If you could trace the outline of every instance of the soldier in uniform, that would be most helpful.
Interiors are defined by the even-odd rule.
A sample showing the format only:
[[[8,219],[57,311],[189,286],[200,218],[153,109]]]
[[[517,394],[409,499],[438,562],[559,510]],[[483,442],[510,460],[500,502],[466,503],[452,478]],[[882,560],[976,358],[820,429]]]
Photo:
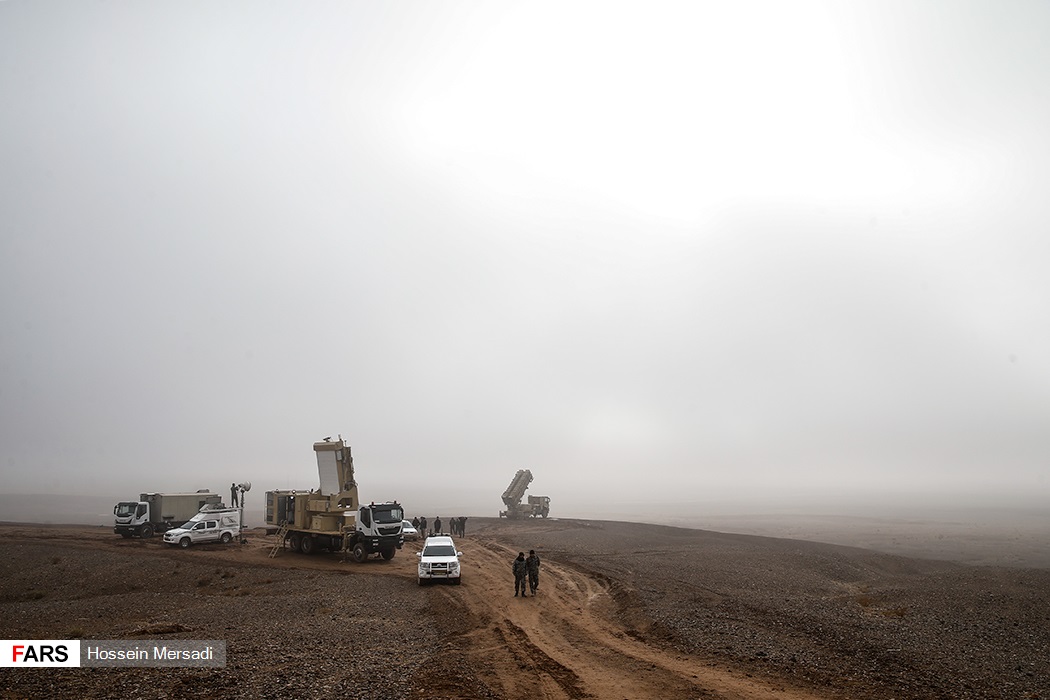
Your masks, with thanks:
[[[526,596],[526,562],[524,552],[519,552],[517,558],[513,561],[512,568],[515,580],[515,597],[519,596],[519,589],[522,597]]]
[[[540,564],[540,560],[534,550],[530,550],[529,555],[525,562],[528,578],[528,583],[532,596],[535,596],[538,589]]]

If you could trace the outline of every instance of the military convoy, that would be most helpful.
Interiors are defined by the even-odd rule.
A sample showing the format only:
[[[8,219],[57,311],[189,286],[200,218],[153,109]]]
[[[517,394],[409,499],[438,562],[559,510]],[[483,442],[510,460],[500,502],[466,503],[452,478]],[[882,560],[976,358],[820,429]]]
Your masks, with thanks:
[[[500,517],[506,517],[511,519],[537,517],[547,518],[550,510],[550,498],[546,496],[529,496],[524,504],[521,501],[533,478],[531,471],[527,469],[522,469],[517,471],[510,484],[503,494],[502,499],[508,510],[498,512]]]
[[[279,538],[271,557],[283,547],[304,554],[327,550],[348,552],[353,560],[360,562],[375,554],[389,561],[404,544],[403,509],[397,501],[360,503],[350,446],[341,437],[334,441],[328,438],[313,444],[318,468],[319,488],[306,490],[272,490],[265,493],[265,523]],[[242,511],[224,506],[219,495],[206,489],[193,493],[142,493],[139,501],[118,503],[114,508],[115,521],[114,532],[126,538],[134,536],[145,538],[181,527],[179,532],[165,538],[166,542],[186,547],[195,542],[210,541],[210,530],[217,531],[217,541],[228,542],[238,535],[242,527]],[[551,499],[547,496],[529,496],[521,502],[534,477],[529,469],[519,469],[501,497],[506,508],[498,516],[512,519],[549,517]],[[247,483],[239,486],[243,506],[243,495],[251,486]]]

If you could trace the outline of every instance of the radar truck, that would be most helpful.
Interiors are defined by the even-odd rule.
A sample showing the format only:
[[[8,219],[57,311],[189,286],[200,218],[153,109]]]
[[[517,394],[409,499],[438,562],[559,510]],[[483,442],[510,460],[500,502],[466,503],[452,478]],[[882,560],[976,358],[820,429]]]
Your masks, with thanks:
[[[550,506],[550,498],[546,496],[528,496],[526,504],[522,504],[521,500],[533,479],[531,471],[527,469],[522,469],[517,471],[510,484],[503,494],[502,499],[508,510],[500,511],[499,516],[513,519],[531,517],[548,517]]]
[[[389,561],[403,545],[402,521],[404,509],[396,502],[362,504],[359,500],[350,446],[340,437],[336,442],[328,438],[314,444],[320,484],[318,490],[268,490],[265,495],[265,523],[277,528],[279,544],[285,544],[290,550],[308,554],[324,550],[349,552],[354,561],[361,562],[375,553]]]
[[[125,538],[136,536],[146,539],[150,538],[156,533],[162,533],[181,525],[189,520],[207,505],[218,505],[223,502],[219,495],[206,489],[191,493],[142,493],[137,502],[120,502],[114,506],[115,523],[114,532]]]

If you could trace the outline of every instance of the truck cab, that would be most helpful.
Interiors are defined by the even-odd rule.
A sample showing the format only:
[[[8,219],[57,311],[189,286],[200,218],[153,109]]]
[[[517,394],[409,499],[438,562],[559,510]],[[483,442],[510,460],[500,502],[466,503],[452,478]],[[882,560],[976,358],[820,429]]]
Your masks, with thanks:
[[[148,522],[149,504],[145,502],[121,502],[114,506],[115,526],[115,532],[127,538],[135,534],[141,534],[141,526]]]
[[[403,529],[404,510],[396,501],[377,504],[373,502],[368,505],[362,505],[357,511],[355,532],[350,545],[352,557],[357,561],[362,561],[369,555],[378,553],[388,561],[394,557],[396,549],[402,548],[404,542]]]

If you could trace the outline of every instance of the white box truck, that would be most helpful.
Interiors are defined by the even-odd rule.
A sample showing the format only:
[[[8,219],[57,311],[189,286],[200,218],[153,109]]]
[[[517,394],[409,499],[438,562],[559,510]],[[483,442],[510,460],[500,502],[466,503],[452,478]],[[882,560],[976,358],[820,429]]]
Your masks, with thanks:
[[[193,493],[143,493],[137,502],[121,502],[114,506],[115,521],[114,532],[125,538],[136,536],[149,539],[156,533],[162,533],[184,523],[195,515],[206,505],[220,505],[223,498],[209,490],[203,489]]]

